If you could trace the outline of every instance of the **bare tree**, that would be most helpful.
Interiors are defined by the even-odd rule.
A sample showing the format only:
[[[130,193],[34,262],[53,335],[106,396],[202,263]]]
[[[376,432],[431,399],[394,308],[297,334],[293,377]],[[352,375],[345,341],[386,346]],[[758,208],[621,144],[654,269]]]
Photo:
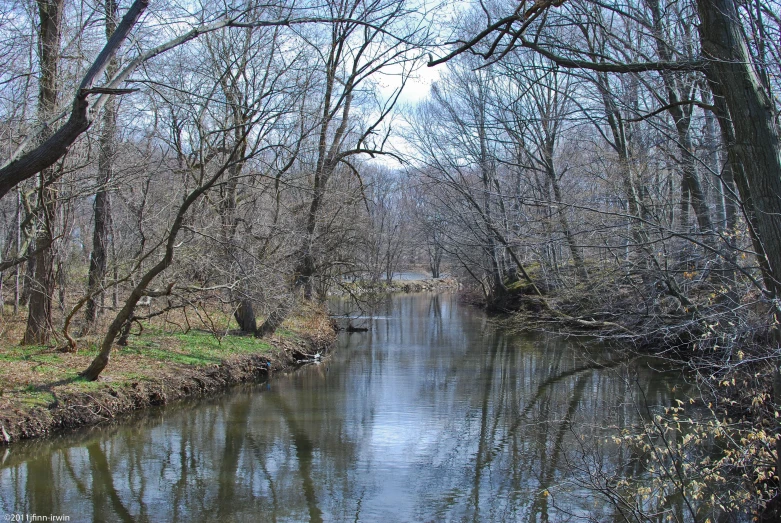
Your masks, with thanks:
[[[0,198],[6,194],[20,182],[33,176],[52,166],[65,155],[68,149],[80,135],[90,127],[94,114],[90,114],[88,96],[96,94],[101,95],[94,105],[98,110],[110,95],[126,92],[112,87],[102,88],[93,88],[93,84],[104,71],[146,8],[149,0],[136,0],[126,14],[108,42],[82,78],[73,101],[68,120],[56,131],[47,136],[40,145],[26,153],[27,141],[23,141],[10,158],[0,169]],[[45,28],[46,32],[41,34],[49,44],[54,45],[54,38],[59,51],[59,25],[61,21],[61,2],[55,2],[50,4],[42,3],[41,20],[46,21]],[[46,129],[50,124],[49,119],[56,116],[55,107],[52,107],[47,117],[39,122],[39,128]],[[42,54],[42,63],[55,57]],[[58,29],[52,32],[55,21]]]
[[[58,96],[58,79],[63,6],[63,0],[40,0],[38,4],[39,18],[39,46],[40,52],[39,63],[40,71],[38,105],[38,119],[42,122],[48,121],[53,115],[56,109]],[[34,271],[30,280],[31,291],[27,326],[23,340],[23,344],[44,344],[48,343],[52,325],[52,302],[55,286],[52,248],[41,249],[34,259]],[[39,231],[35,240],[37,246],[50,246],[54,240],[54,233],[57,199],[56,191],[57,171],[51,166],[40,171],[38,182]],[[41,135],[40,141],[44,142],[51,137],[45,130]]]
[[[327,2],[328,15],[334,19],[350,19],[332,25],[325,35],[313,35],[310,41],[318,54],[321,79],[318,112],[316,119],[316,142],[312,157],[312,176],[307,218],[303,229],[303,245],[296,280],[307,298],[312,298],[314,279],[318,274],[318,225],[322,206],[329,188],[329,181],[338,167],[343,165],[352,170],[350,159],[358,155],[383,154],[388,131],[381,126],[391,115],[415,58],[409,41],[420,38],[417,27],[408,28],[403,26],[403,17],[409,14],[410,7],[407,2],[388,2],[384,0],[374,0],[364,3],[335,0]],[[384,72],[397,76],[400,81],[390,94],[380,97],[379,93],[371,88],[371,78]],[[405,29],[408,34],[391,37],[388,33]],[[363,23],[372,20],[372,27],[366,27]]]
[[[533,56],[520,58],[527,63],[521,65],[513,60],[506,60],[500,74],[512,84],[500,90],[508,95],[496,98],[497,126],[503,126],[511,140],[514,151],[507,155],[513,169],[527,169],[542,173],[546,182],[550,214],[558,223],[567,244],[578,278],[582,281],[588,280],[582,249],[578,244],[568,216],[570,212],[564,197],[561,180],[567,169],[558,167],[558,159],[560,143],[566,122],[576,111],[570,96],[574,93],[573,78],[563,74],[539,59]]]
[[[116,141],[117,109],[115,99],[106,101],[102,118],[102,127],[99,140],[97,190],[94,203],[94,224],[87,290],[90,296],[86,304],[84,332],[89,332],[94,326],[98,316],[98,307],[96,301],[96,295],[103,285],[106,276],[109,240],[109,232],[111,228],[111,214],[110,184],[114,176]],[[104,4],[106,40],[110,39],[116,29],[118,9],[116,0],[105,0]],[[110,79],[118,72],[118,63],[113,56],[106,69],[106,76]]]

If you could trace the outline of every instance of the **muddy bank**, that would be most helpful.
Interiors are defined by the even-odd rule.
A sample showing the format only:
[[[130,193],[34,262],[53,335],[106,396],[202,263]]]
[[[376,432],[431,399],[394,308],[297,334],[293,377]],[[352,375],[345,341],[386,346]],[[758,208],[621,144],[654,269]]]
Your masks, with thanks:
[[[237,384],[264,380],[275,373],[290,370],[304,364],[317,361],[329,352],[335,340],[335,332],[322,330],[312,335],[291,339],[276,338],[271,340],[272,350],[259,354],[247,354],[232,356],[215,365],[199,366],[170,362],[150,376],[140,375],[138,379],[120,382],[102,381],[93,384],[85,391],[84,384],[66,380],[52,383],[46,388],[55,400],[48,405],[33,405],[6,396],[0,416],[0,445],[7,445],[20,440],[44,437],[68,430],[119,420],[125,415],[145,408],[163,405],[180,400],[209,396]]]

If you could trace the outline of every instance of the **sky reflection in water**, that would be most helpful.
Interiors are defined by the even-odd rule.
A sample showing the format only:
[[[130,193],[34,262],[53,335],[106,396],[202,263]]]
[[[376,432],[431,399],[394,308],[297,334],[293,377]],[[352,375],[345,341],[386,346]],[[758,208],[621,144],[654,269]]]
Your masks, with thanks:
[[[239,521],[537,521],[565,519],[571,513],[611,520],[613,514],[586,486],[586,475],[577,469],[586,462],[616,470],[624,459],[606,437],[637,420],[632,400],[641,387],[651,405],[669,404],[675,376],[652,375],[641,362],[620,362],[620,356],[600,347],[585,347],[551,336],[511,336],[492,326],[482,314],[447,295],[420,294],[399,296],[380,304],[368,333],[342,334],[336,354],[324,363],[274,378],[271,383],[235,388],[218,398],[168,407],[115,426],[12,447],[0,470],[0,513],[68,514],[72,521],[173,521],[196,520]]]

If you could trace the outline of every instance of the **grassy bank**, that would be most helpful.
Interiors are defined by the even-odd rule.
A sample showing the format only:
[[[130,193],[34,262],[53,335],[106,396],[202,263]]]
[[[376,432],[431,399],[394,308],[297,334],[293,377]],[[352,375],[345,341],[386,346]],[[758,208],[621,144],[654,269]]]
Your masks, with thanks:
[[[86,382],[78,374],[87,367],[96,353],[97,338],[81,340],[77,352],[62,352],[56,347],[14,345],[21,337],[18,332],[23,318],[4,316],[4,330],[0,345],[0,444],[38,437],[77,427],[109,421],[132,411],[189,397],[208,395],[232,384],[265,378],[271,373],[295,367],[315,354],[327,351],[334,341],[334,332],[324,311],[311,308],[289,317],[274,336],[264,339],[240,335],[228,329],[217,332],[199,327],[181,327],[181,322],[150,323],[130,338],[127,346],[115,348],[109,365],[98,382]]]

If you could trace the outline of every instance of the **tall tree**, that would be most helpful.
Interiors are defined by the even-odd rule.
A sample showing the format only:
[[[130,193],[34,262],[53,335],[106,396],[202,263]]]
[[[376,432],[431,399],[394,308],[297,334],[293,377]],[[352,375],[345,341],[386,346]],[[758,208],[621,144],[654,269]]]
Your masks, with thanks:
[[[250,184],[272,171],[266,161],[277,156],[285,158],[290,149],[289,130],[296,129],[290,118],[303,93],[295,64],[296,54],[285,56],[278,52],[287,43],[277,40],[278,32],[274,29],[248,29],[204,44],[200,56],[187,55],[179,64],[191,67],[190,74],[163,69],[153,83],[171,85],[159,95],[168,104],[177,99],[188,122],[176,124],[185,130],[172,138],[176,145],[171,152],[182,162],[185,180],[181,202],[174,209],[170,221],[157,231],[158,240],[134,262],[126,279],[134,280],[129,294],[109,326],[101,344],[99,353],[82,375],[91,381],[97,378],[109,363],[114,342],[133,320],[136,306],[143,297],[156,294],[149,286],[173,265],[182,249],[178,239],[183,231],[214,238],[234,255],[249,249],[244,243],[239,249],[236,232],[229,229],[237,224],[235,212],[236,195],[225,194],[225,189],[235,188],[240,183]],[[218,198],[217,232],[209,230],[211,217],[205,199],[218,186],[223,189],[223,198]],[[231,42],[243,41],[247,38],[252,45],[223,53]],[[229,287],[240,285],[244,275],[238,275],[232,280],[220,282]],[[146,267],[144,261],[155,255],[158,260]],[[249,164],[257,170],[253,172],[242,172]],[[200,257],[207,258],[210,253],[205,248]],[[284,160],[282,171],[291,164]],[[169,293],[175,284],[175,280],[168,285]],[[188,135],[186,147],[181,141]],[[214,51],[222,55],[217,60]]]
[[[737,3],[732,0],[697,0],[700,19],[700,32],[703,55],[708,61],[706,75],[715,95],[724,99],[729,119],[719,119],[721,126],[729,126],[727,134],[733,133],[734,142],[728,144],[733,175],[736,179],[743,203],[756,220],[758,238],[763,248],[766,263],[765,284],[770,295],[774,300],[781,295],[781,151],[773,101],[768,95],[763,84],[761,70],[752,57],[741,25]]]
[[[698,85],[698,75],[693,71],[678,73],[662,70],[660,72],[667,95],[662,101],[673,121],[675,127],[682,171],[681,192],[681,223],[683,230],[688,230],[688,208],[690,204],[693,209],[701,232],[705,234],[706,241],[712,244],[713,225],[707,200],[699,177],[691,131],[694,104],[688,102],[695,99]],[[672,5],[667,9],[668,13],[663,12],[658,0],[648,0],[657,53],[661,61],[672,62],[676,51],[679,57],[682,53],[674,48],[668,34],[668,25],[675,24],[681,37],[676,40],[677,47],[691,53],[695,52],[693,37],[679,6]],[[693,60],[694,56],[682,56],[687,60]]]
[[[517,60],[507,60],[501,71],[501,76],[513,86],[508,91],[513,95],[497,99],[497,124],[505,128],[512,141],[512,147],[521,152],[526,160],[523,165],[514,165],[515,169],[528,168],[542,173],[550,189],[548,202],[553,219],[558,222],[560,231],[569,249],[578,279],[584,282],[588,280],[582,249],[578,243],[568,215],[569,211],[563,194],[562,181],[565,169],[559,167],[558,160],[559,149],[566,122],[575,111],[571,99],[574,79],[557,70],[543,59],[524,56]],[[514,155],[510,155],[510,163],[516,163]]]
[[[408,1],[392,2],[385,0],[372,0],[365,2],[330,0],[326,4],[328,17],[337,20],[327,30],[324,38],[310,41],[319,56],[321,80],[320,88],[319,115],[315,116],[317,141],[315,147],[307,215],[303,230],[302,251],[296,273],[297,286],[303,287],[305,296],[310,299],[313,295],[314,280],[318,275],[319,257],[323,254],[318,243],[318,229],[322,207],[329,190],[329,182],[340,165],[354,171],[349,159],[362,154],[383,154],[386,136],[382,126],[395,106],[415,57],[411,53],[413,40],[419,39],[419,29],[402,18],[411,13]],[[385,72],[398,76],[401,81],[390,93],[383,96],[372,86],[372,78]],[[390,35],[404,29],[405,34]]]
[[[111,229],[111,209],[110,186],[114,175],[116,146],[117,102],[112,98],[105,103],[99,140],[97,187],[94,203],[94,225],[88,277],[88,300],[86,304],[84,332],[89,332],[94,326],[98,316],[98,305],[96,299],[103,285],[106,276],[109,240],[109,233]],[[106,38],[108,42],[116,30],[118,9],[116,0],[104,0],[104,8]],[[106,76],[110,79],[118,72],[118,60],[113,56],[106,69]]]
[[[34,270],[28,283],[30,287],[30,297],[27,327],[23,339],[24,344],[48,344],[52,327],[52,303],[55,286],[53,251],[50,247],[54,240],[55,234],[54,230],[57,205],[56,183],[57,176],[55,167],[47,167],[38,174],[38,233],[35,240],[35,245],[38,252],[34,259]],[[39,26],[38,40],[39,56],[39,70],[38,121],[47,122],[54,114],[57,107],[61,34],[64,0],[38,0]],[[44,142],[52,135],[44,128],[38,140]]]

